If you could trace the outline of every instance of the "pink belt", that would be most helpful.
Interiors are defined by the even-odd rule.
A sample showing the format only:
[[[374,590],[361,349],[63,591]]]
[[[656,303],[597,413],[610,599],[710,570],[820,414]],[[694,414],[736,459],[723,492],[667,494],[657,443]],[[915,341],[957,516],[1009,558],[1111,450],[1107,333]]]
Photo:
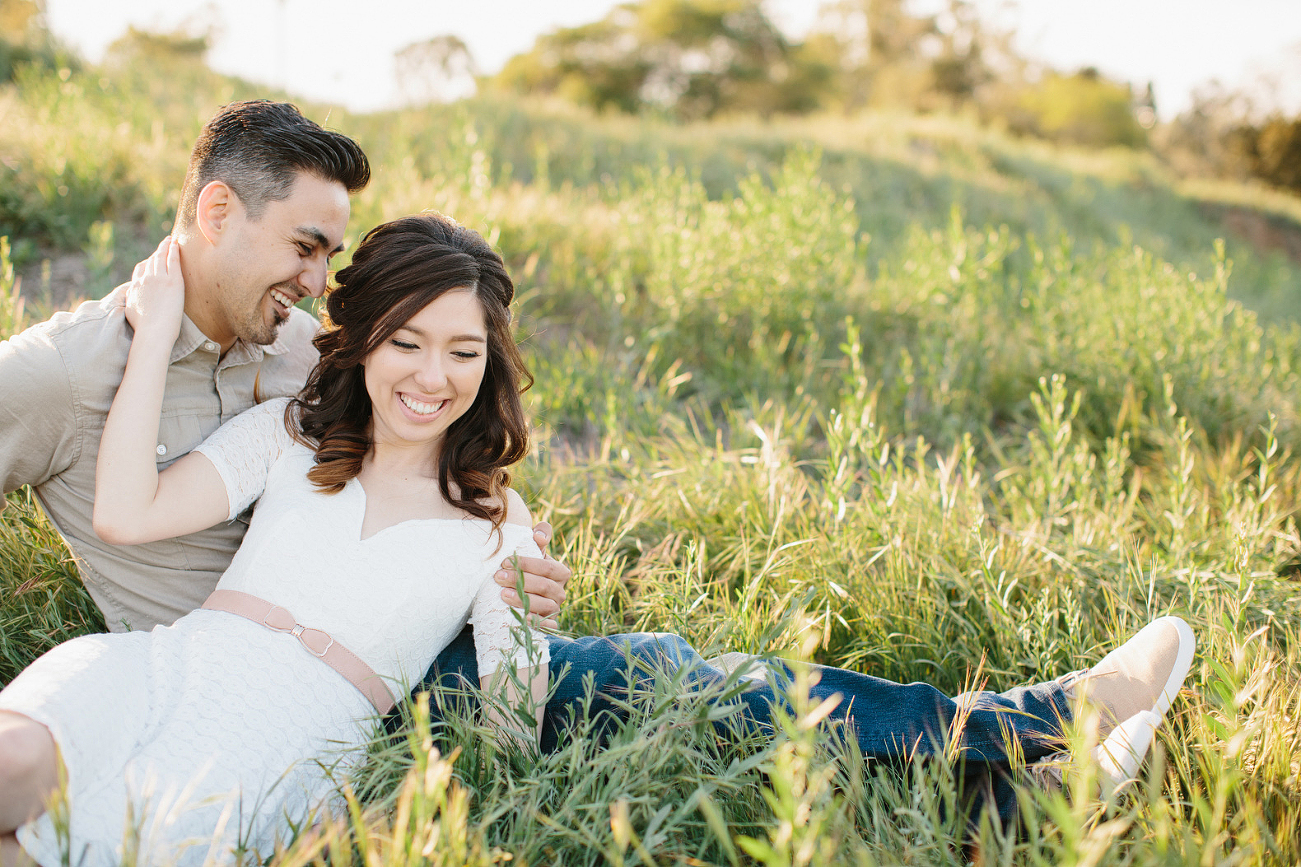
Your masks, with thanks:
[[[383,680],[362,660],[337,642],[326,632],[298,624],[288,610],[255,596],[238,591],[217,589],[207,598],[201,608],[232,613],[261,624],[275,631],[288,633],[296,637],[304,647],[354,685],[375,707],[381,714],[387,714],[397,702]]]

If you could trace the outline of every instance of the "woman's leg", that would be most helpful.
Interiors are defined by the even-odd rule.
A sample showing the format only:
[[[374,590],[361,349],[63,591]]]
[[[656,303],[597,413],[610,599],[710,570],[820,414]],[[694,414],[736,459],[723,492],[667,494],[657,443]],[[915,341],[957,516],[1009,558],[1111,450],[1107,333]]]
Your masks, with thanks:
[[[45,805],[58,786],[58,755],[54,740],[46,727],[23,715],[8,711],[0,711],[0,835],[11,835],[19,826],[44,813]]]
[[[37,867],[36,862],[32,860],[20,846],[14,834],[0,834],[0,867]]]

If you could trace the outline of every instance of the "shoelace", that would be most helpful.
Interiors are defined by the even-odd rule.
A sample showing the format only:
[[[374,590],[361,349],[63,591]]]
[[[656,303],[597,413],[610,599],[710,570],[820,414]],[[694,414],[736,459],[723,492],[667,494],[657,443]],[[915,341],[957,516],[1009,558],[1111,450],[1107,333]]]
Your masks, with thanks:
[[[1062,791],[1064,787],[1064,776],[1066,769],[1073,764],[1073,757],[1069,751],[1059,751],[1029,764],[1024,767],[1024,772],[1027,779],[1034,787],[1046,792]]]

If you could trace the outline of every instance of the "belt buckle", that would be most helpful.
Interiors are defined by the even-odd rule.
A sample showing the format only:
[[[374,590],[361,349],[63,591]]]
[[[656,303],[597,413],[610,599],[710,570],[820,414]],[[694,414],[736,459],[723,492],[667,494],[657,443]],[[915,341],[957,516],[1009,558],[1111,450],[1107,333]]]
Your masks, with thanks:
[[[291,612],[281,606],[273,605],[264,615],[261,620],[261,624],[274,631],[285,632],[291,632],[297,624]],[[276,618],[281,620],[286,619],[294,625],[288,626],[280,625],[270,622],[272,615],[277,611],[282,612],[284,618]]]
[[[330,634],[322,630],[304,626],[300,624],[296,624],[290,631],[290,634],[297,638],[305,649],[317,657],[323,659],[334,644],[334,640]],[[306,637],[306,632],[313,632],[325,637],[328,642],[319,652],[309,644]]]

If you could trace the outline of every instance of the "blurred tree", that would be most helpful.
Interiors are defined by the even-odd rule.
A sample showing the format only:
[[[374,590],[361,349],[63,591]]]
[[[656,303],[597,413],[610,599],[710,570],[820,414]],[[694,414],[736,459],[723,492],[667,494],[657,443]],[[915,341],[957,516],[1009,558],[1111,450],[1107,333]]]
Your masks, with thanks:
[[[12,79],[16,66],[27,63],[35,63],[46,68],[74,64],[74,60],[58,47],[47,30],[45,0],[0,0],[0,82]]]
[[[599,110],[613,109],[626,112],[637,112],[642,104],[640,91],[649,73],[649,64],[634,53],[635,37],[621,38],[635,21],[636,13],[626,6],[619,6],[601,21],[573,28],[561,28],[538,37],[532,50],[512,57],[489,83],[506,90],[525,94],[552,93],[579,104],[589,105]]]
[[[34,31],[45,32],[45,15],[44,0],[0,0],[0,32],[6,40],[19,43],[25,42],[32,36]]]
[[[1226,147],[1244,163],[1249,174],[1273,186],[1301,193],[1301,118],[1287,118],[1276,113],[1257,126],[1243,122],[1228,133]]]
[[[977,100],[983,88],[1000,76],[1003,81],[1024,80],[1025,63],[1012,47],[1013,32],[996,30],[986,23],[972,0],[948,0],[947,6],[936,18],[936,39],[930,40],[938,49],[929,62],[934,106],[953,110]]]
[[[836,70],[835,81],[825,94],[824,103],[850,112],[868,106],[909,108],[914,110],[953,109],[981,100],[986,85],[997,79],[1023,81],[1025,64],[1012,47],[1013,32],[995,29],[981,15],[973,0],[948,0],[935,12],[915,13],[909,0],[834,0],[823,5],[808,43]]]
[[[1251,119],[1259,115],[1253,99],[1240,91],[1227,88],[1217,81],[1211,81],[1193,90],[1191,106],[1169,123],[1156,128],[1153,143],[1163,158],[1178,172],[1185,175],[1209,175],[1242,180],[1250,176],[1255,155],[1255,125]]]
[[[601,110],[614,109],[627,112],[658,111],[680,119],[704,118],[731,111],[768,115],[775,112],[806,111],[816,106],[831,74],[829,65],[817,56],[804,54],[792,47],[763,11],[762,0],[645,0],[622,4],[600,21],[579,27],[558,29],[539,38],[531,51],[512,58],[490,84],[519,93],[551,93]]]
[[[1151,130],[1155,127],[1157,119],[1157,106],[1153,83],[1149,81],[1146,86],[1143,96],[1135,102],[1135,118],[1145,130]]]
[[[1253,177],[1278,188],[1301,193],[1301,116],[1289,116],[1274,95],[1228,88],[1215,80],[1194,90],[1192,105],[1172,122],[1158,128],[1153,142],[1163,158],[1179,172],[1186,175],[1209,175],[1239,180]]]
[[[1094,68],[1086,68],[1070,75],[1054,72],[1047,73],[1039,81],[1020,90],[1014,111],[1008,119],[1009,128],[1016,133],[1035,135],[1057,141],[1092,147],[1120,146],[1139,147],[1146,145],[1146,133],[1135,116],[1134,98],[1130,86],[1107,79]]]
[[[125,34],[110,44],[106,50],[105,61],[107,65],[124,66],[143,61],[153,64],[165,64],[203,65],[212,40],[212,34],[206,30],[197,32],[188,27],[166,32],[153,32],[129,26]]]
[[[477,66],[465,42],[457,36],[448,34],[409,44],[395,53],[395,72],[399,88],[405,102],[415,105],[433,102],[444,102],[474,93]]]
[[[935,53],[938,30],[935,15],[912,15],[906,8],[906,0],[833,0],[820,8],[815,34],[827,40],[827,48],[834,57],[839,81],[838,106],[850,112],[871,105],[914,105],[930,86],[928,53]]]

